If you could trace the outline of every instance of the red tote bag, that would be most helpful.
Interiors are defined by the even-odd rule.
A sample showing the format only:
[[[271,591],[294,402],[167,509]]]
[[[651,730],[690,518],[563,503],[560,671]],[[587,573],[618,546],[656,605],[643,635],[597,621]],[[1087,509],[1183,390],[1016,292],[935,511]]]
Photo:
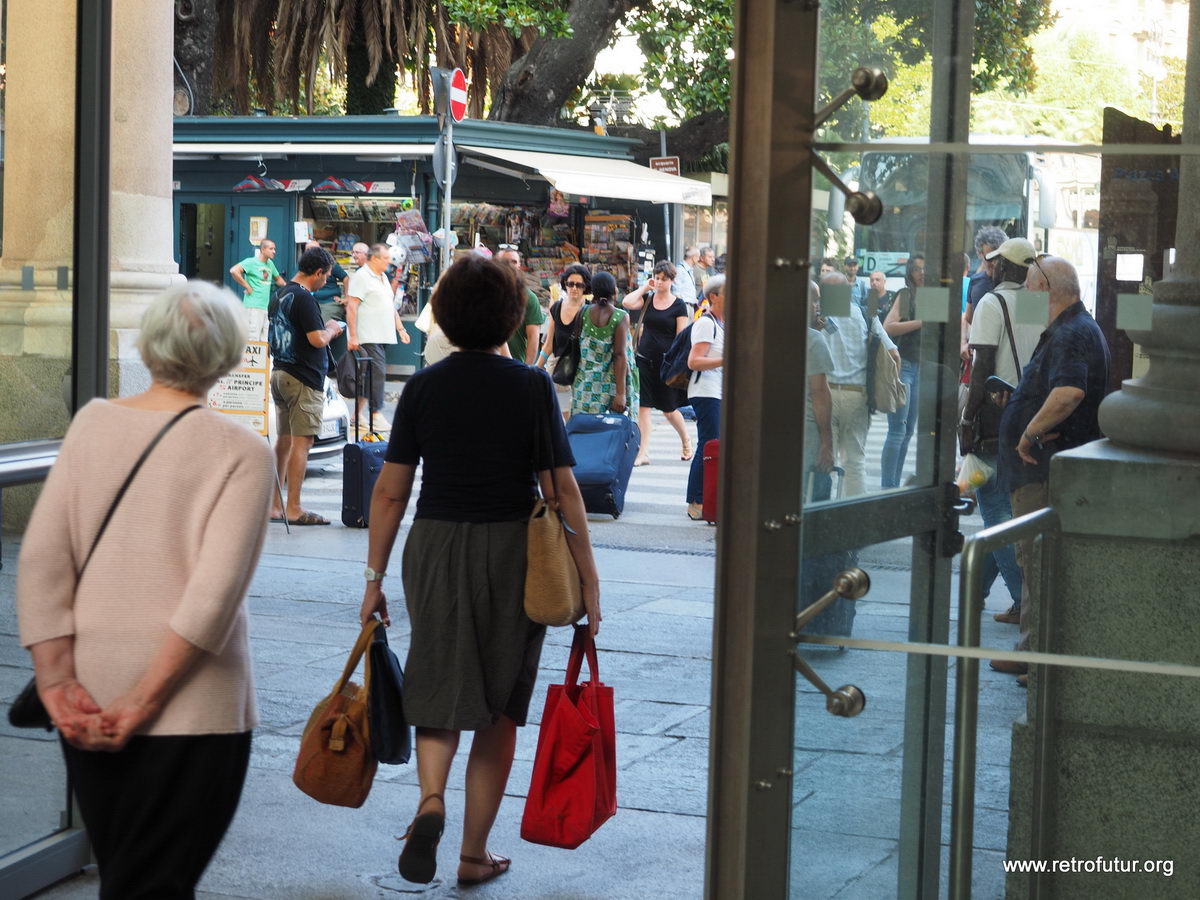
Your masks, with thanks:
[[[565,683],[549,687],[542,719],[532,777],[522,820],[521,837],[529,842],[568,849],[577,848],[616,812],[616,763],[613,689],[600,682],[596,649],[586,626],[576,627]],[[577,684],[585,653],[592,680]]]

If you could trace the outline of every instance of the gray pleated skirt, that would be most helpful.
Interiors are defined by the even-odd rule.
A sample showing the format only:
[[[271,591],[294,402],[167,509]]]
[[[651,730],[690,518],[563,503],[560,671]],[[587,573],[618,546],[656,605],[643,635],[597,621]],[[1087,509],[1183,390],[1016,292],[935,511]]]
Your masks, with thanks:
[[[403,580],[412,634],[405,670],[404,710],[409,723],[418,727],[474,731],[490,726],[503,714],[524,726],[537,672],[546,627],[534,623],[524,614],[523,599],[526,564],[527,522],[464,523],[417,518],[411,527],[403,552]]]

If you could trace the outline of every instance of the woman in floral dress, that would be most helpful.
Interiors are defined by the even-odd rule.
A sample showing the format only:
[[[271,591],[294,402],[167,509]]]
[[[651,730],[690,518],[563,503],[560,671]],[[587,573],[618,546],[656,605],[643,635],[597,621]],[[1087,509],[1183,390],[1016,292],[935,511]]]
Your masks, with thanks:
[[[614,277],[605,271],[592,275],[591,286],[593,296],[591,305],[585,310],[580,338],[580,361],[573,387],[571,415],[582,413],[597,414],[612,412],[627,414],[636,419],[638,414],[639,396],[636,368],[634,364],[628,314],[615,306],[617,286]]]

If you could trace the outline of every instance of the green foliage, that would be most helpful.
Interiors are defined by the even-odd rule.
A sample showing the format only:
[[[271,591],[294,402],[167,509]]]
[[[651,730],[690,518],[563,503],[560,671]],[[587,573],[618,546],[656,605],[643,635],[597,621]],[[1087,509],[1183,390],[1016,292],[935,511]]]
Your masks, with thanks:
[[[660,92],[671,111],[682,119],[709,110],[729,110],[733,31],[733,0],[660,0],[635,10],[626,20],[626,26],[635,37],[644,58],[642,77],[647,90]]]
[[[673,113],[682,118],[710,110],[728,110],[730,97],[733,0],[658,0],[632,12],[624,24],[634,34],[645,57],[643,76],[647,89],[660,91]],[[824,0],[820,28],[820,91],[823,102],[846,88],[851,69],[862,64],[883,69],[894,83],[904,84],[905,101],[928,90],[933,24],[929,0]],[[978,93],[998,88],[1011,92],[1027,91],[1034,85],[1037,71],[1028,39],[1054,21],[1049,0],[977,0],[973,87]],[[861,138],[874,128],[859,104],[853,104],[826,128],[846,139]],[[928,133],[927,112],[924,124],[918,126],[908,104],[886,99],[880,103],[892,106],[882,118],[901,125],[903,132]]]
[[[516,37],[520,37],[526,28],[532,28],[540,35],[555,37],[570,36],[571,30],[567,17],[568,3],[563,0],[447,0],[444,4],[449,20],[470,31],[483,32],[497,24],[501,25]]]
[[[1100,32],[1051,29],[1034,40],[1032,50],[1038,66],[1038,81],[1032,89],[1016,98],[1004,90],[994,90],[972,98],[972,132],[999,134],[1038,135],[1075,142],[1098,143],[1102,140],[1103,109],[1109,105],[1137,118],[1173,124],[1177,129],[1182,123],[1185,60],[1178,58],[1164,58],[1161,79],[1156,82],[1148,74],[1129,67],[1114,64]]]

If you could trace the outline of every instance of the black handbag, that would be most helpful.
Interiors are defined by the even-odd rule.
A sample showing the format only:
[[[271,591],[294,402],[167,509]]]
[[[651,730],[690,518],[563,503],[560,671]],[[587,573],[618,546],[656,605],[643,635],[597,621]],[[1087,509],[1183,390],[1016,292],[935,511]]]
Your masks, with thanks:
[[[409,762],[412,750],[411,733],[403,710],[403,695],[404,675],[397,658],[388,645],[385,628],[376,627],[368,652],[371,677],[368,692],[369,739],[373,753],[378,763],[397,765]]]
[[[569,334],[568,342],[565,353],[559,356],[551,376],[553,382],[567,387],[574,384],[581,358],[580,341],[583,321],[583,317],[587,312],[589,305],[585,304],[580,310],[576,317],[573,330]]]
[[[9,725],[19,728],[42,728],[48,731],[54,730],[52,721],[39,696],[35,678],[31,678],[10,706],[8,714]],[[115,496],[98,530],[87,555],[77,575],[77,583],[81,578],[120,501],[142,465],[163,436],[184,416],[201,407],[192,405],[179,412],[161,429],[141,454]]]

